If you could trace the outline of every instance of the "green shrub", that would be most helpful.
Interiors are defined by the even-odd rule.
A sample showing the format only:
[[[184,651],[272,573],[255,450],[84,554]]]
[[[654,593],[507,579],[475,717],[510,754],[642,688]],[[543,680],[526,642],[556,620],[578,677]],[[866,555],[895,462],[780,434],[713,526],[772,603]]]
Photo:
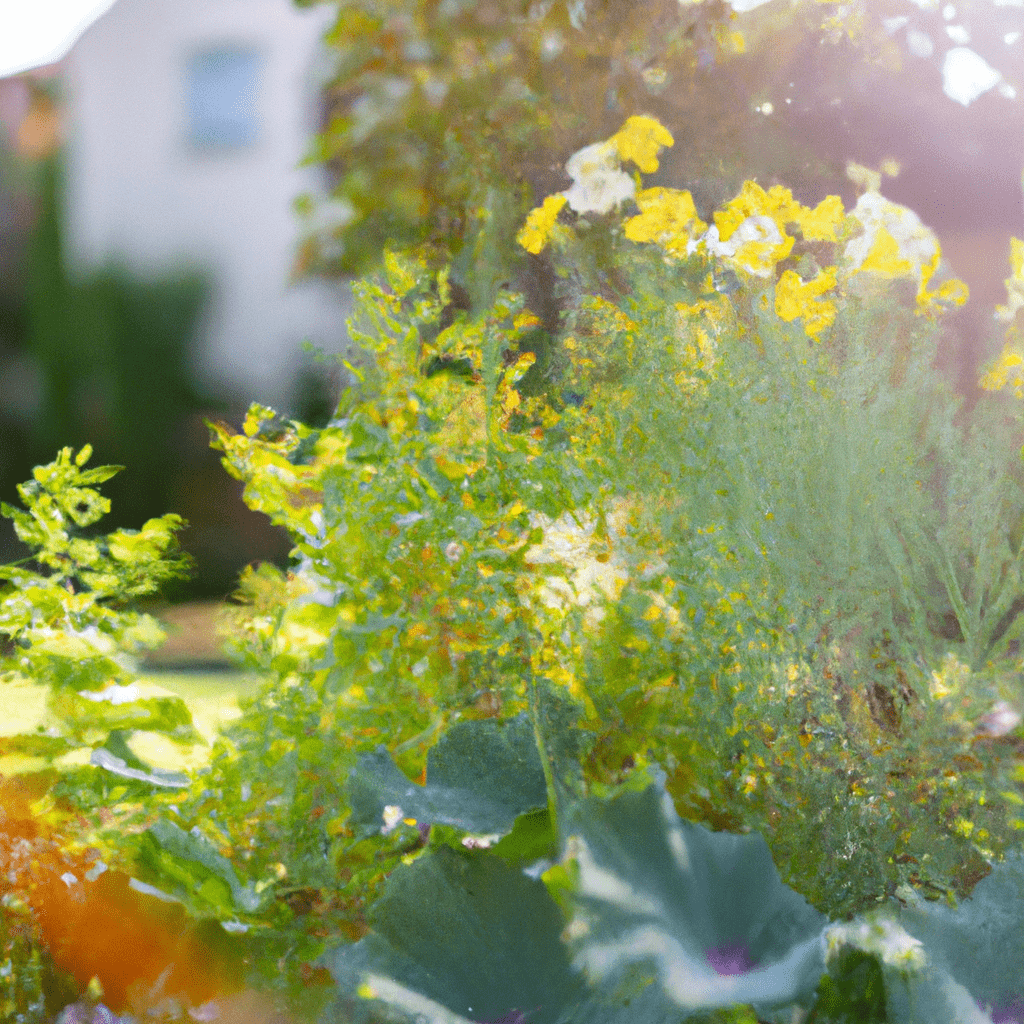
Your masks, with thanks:
[[[525,248],[551,246],[567,312],[542,373],[528,343],[539,322],[522,297],[501,289],[481,312],[452,314],[450,278],[421,254],[388,255],[382,278],[357,285],[355,382],[325,427],[313,428],[253,405],[240,431],[214,424],[213,438],[251,506],[287,530],[294,544],[292,567],[248,570],[235,614],[237,654],[268,681],[174,803],[155,794],[166,780],[121,758],[122,776],[142,785],[133,812],[146,831],[98,833],[144,881],[181,902],[191,915],[245,934],[252,979],[287,990],[300,1013],[336,1018],[463,1020],[681,1019],[752,1021],[799,1005],[819,1019],[982,1020],[981,1002],[1013,1003],[1024,982],[925,958],[917,933],[976,928],[979,911],[949,923],[924,901],[964,899],[991,870],[978,904],[1016,885],[1016,841],[1022,772],[1011,725],[997,722],[995,701],[1018,702],[1021,486],[996,401],[968,425],[932,368],[937,318],[964,295],[957,281],[933,282],[939,253],[915,266],[880,235],[858,265],[848,244],[867,232],[832,198],[809,210],[783,189],[747,184],[706,233],[687,194],[635,183],[636,214],[564,213],[564,195],[534,210],[517,238]],[[111,475],[65,453],[21,490],[29,512],[6,509],[43,568],[5,568],[4,630],[25,648],[20,668],[50,685],[69,740],[93,746],[108,771],[135,719],[90,715],[89,694],[128,670],[116,654],[149,637],[146,622],[113,607],[167,578],[173,516],[99,540],[76,535],[106,510],[93,486]],[[599,148],[605,183],[630,162],[647,171],[671,137],[651,119],[633,118]],[[507,969],[501,1004],[478,1009],[478,978]],[[551,952],[543,978],[519,934],[537,923]],[[189,730],[174,706],[141,709],[174,735]],[[999,940],[1023,963],[1014,911],[999,923]],[[80,781],[80,807],[106,796]]]

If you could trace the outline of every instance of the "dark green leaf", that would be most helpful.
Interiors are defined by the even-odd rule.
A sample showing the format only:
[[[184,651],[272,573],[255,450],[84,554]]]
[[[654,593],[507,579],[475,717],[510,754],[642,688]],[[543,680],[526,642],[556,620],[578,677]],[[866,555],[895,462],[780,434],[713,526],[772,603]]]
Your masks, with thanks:
[[[531,725],[525,714],[506,722],[488,720],[457,722],[427,754],[427,783],[422,787],[406,779],[384,747],[361,757],[348,782],[352,824],[368,835],[381,831],[385,806],[401,809],[395,818],[412,818],[419,822],[446,824],[474,834],[509,832],[519,814],[546,806],[546,787]]]
[[[559,912],[542,883],[528,878],[493,855],[465,856],[444,847],[395,872],[371,914],[372,933],[356,945],[336,950],[324,958],[342,993],[326,1019],[341,1022],[351,1014],[379,1020],[392,1015],[407,1020],[421,1013],[429,1020],[445,1020],[444,1009],[474,1021],[517,1020],[517,1013],[538,1024],[559,1021],[566,1006],[580,999],[585,991],[581,980],[571,972],[567,953],[559,938],[563,925]],[[383,1005],[368,999],[361,1007],[357,994],[361,986],[364,996],[375,991]]]

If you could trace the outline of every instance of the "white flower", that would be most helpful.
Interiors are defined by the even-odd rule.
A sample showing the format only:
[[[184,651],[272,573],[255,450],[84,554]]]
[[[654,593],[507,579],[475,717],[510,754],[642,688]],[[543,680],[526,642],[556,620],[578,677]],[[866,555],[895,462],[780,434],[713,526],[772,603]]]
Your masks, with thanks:
[[[978,730],[980,734],[996,737],[1004,736],[1011,732],[1021,724],[1022,716],[1007,701],[999,700],[992,707],[978,722]]]
[[[570,207],[576,212],[606,214],[622,202],[635,197],[635,184],[631,176],[621,169],[618,150],[610,140],[589,145],[573,154],[566,163],[566,171],[573,180],[574,185],[563,193]]]
[[[880,230],[886,231],[896,242],[900,257],[912,265],[912,272],[908,272],[908,276],[918,276],[922,267],[930,263],[939,249],[939,242],[934,233],[924,225],[913,210],[885,199],[878,191],[871,190],[861,195],[851,215],[864,226],[864,232],[847,243],[844,253],[844,260],[850,272],[854,273],[864,263],[876,241]]]
[[[923,967],[926,962],[923,944],[890,918],[873,917],[844,924],[833,924],[825,932],[830,959],[844,944],[877,956],[885,964],[902,969]]]
[[[710,227],[703,237],[703,242],[708,252],[717,257],[732,260],[743,246],[749,243],[764,243],[770,246],[782,245],[784,239],[778,225],[772,217],[765,215],[749,216],[737,227],[726,241],[721,241],[717,224]],[[774,264],[755,260],[741,260],[741,267],[756,276],[768,277],[774,274]]]
[[[560,563],[569,570],[569,578],[548,577],[540,588],[538,596],[545,607],[554,610],[564,610],[573,604],[583,607],[594,605],[588,618],[588,624],[594,625],[603,615],[603,609],[596,605],[602,595],[613,600],[619,596],[628,576],[623,558],[613,552],[609,554],[603,544],[597,552],[594,537],[597,526],[595,517],[584,514],[577,519],[567,512],[554,521],[539,513],[532,513],[530,519],[532,527],[541,527],[544,532],[543,542],[527,550],[526,557],[528,564],[537,565]],[[619,539],[624,531],[623,514],[618,510],[609,514],[608,523],[612,545]],[[598,553],[603,554],[603,560],[597,557]]]

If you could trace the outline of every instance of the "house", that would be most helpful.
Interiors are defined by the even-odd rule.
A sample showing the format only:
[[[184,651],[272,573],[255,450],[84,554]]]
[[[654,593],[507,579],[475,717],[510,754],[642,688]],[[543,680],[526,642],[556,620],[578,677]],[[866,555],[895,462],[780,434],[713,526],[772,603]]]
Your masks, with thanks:
[[[348,292],[343,283],[290,280],[300,229],[294,209],[297,196],[327,191],[321,169],[298,167],[319,125],[319,86],[326,70],[319,42],[334,10],[328,5],[302,9],[286,0],[119,0],[83,34],[65,61],[66,234],[69,263],[79,273],[115,262],[144,277],[184,267],[208,272],[214,289],[202,326],[195,372],[203,388],[243,406],[251,400],[288,409],[304,367],[312,364],[304,340],[329,352],[344,347]]]

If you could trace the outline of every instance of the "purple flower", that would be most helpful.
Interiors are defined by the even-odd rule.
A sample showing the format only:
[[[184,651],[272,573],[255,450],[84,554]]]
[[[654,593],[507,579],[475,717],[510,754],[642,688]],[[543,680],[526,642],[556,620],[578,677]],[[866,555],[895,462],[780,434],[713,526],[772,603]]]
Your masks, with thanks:
[[[991,1014],[993,1024],[1024,1024],[1024,997],[1018,996],[1010,1003],[1004,1006],[992,1007]]]
[[[709,950],[705,956],[709,965],[718,975],[737,975],[745,973],[755,966],[747,948],[738,942],[719,946]]]
[[[516,1009],[509,1011],[496,1020],[489,1022],[479,1022],[479,1024],[525,1024],[526,1016],[526,1012]]]

